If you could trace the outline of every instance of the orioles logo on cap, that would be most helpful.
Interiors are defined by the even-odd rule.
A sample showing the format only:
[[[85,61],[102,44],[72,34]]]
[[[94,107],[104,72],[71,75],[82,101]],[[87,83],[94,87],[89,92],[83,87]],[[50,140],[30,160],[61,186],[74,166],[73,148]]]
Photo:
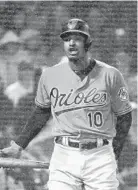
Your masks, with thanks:
[[[75,29],[78,21],[76,20],[72,21],[71,20],[68,24],[68,29],[72,30]]]

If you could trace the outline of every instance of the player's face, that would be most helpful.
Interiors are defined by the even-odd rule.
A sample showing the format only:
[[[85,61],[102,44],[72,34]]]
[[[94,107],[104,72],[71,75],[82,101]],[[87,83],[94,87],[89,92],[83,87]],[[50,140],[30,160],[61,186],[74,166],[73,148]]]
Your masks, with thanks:
[[[67,36],[64,39],[64,49],[66,54],[69,59],[69,60],[73,61],[74,60],[78,60],[85,57],[86,53],[84,46],[85,41],[85,37],[81,36],[83,35],[77,34],[71,34]]]

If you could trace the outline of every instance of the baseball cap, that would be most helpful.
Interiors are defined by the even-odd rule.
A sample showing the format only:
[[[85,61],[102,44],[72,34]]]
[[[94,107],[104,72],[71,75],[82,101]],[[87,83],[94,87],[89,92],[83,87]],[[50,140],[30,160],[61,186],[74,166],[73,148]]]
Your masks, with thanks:
[[[63,40],[64,38],[65,37],[70,34],[74,33],[78,33],[83,35],[87,37],[89,42],[91,42],[91,37],[89,31],[89,27],[87,23],[81,19],[76,18],[72,18],[74,19],[71,19],[66,23],[63,24],[62,29],[62,34],[61,32],[60,36]]]

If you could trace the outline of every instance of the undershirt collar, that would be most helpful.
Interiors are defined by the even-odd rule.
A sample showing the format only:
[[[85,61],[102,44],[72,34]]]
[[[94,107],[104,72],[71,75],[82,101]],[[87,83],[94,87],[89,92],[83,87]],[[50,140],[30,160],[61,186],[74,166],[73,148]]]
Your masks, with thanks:
[[[89,66],[84,69],[79,71],[73,70],[77,75],[83,75],[87,76],[92,70],[94,67],[96,63],[97,62],[93,59],[94,60],[90,60],[90,64],[88,65]]]

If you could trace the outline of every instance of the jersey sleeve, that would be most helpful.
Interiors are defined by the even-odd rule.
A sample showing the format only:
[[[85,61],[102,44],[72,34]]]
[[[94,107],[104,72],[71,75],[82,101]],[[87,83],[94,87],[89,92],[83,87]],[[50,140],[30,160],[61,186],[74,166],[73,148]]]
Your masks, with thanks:
[[[122,115],[127,113],[131,111],[132,111],[132,109],[129,99],[128,88],[126,84],[122,75],[119,70],[115,69],[115,71],[113,75],[111,89],[111,101],[112,109],[116,116]]]
[[[47,89],[46,80],[47,82],[46,77],[46,69],[42,74],[39,81],[36,95],[35,102],[36,105],[42,108],[49,108],[51,105],[50,98],[48,94]]]

